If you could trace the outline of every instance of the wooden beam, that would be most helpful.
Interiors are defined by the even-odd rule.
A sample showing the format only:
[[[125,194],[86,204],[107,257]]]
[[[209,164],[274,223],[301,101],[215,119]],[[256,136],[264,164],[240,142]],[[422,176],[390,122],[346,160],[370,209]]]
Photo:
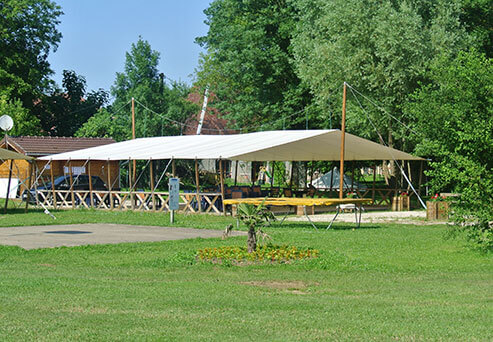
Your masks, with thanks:
[[[341,130],[341,135],[340,158],[340,175],[339,198],[342,199],[343,197],[343,191],[344,169],[345,147],[345,131],[346,109],[346,95],[347,87],[346,82],[344,82],[343,93],[342,115]]]
[[[151,197],[153,209],[153,211],[156,211],[156,207],[154,189],[154,174],[153,165],[153,161],[151,158],[149,163],[150,171],[150,179],[151,193]]]
[[[223,215],[226,215],[224,200],[225,198],[224,186],[223,167],[223,162],[220,158],[219,162],[220,176],[221,198],[222,196],[222,207]]]
[[[235,171],[234,186],[238,185],[237,184],[237,180],[238,172],[239,161],[237,160],[236,160],[235,165]]]
[[[50,175],[52,187],[53,205],[54,209],[57,209],[57,202],[55,189],[54,180],[53,163],[53,162],[50,158]]]
[[[196,198],[198,206],[198,211],[201,212],[201,208],[200,193],[199,175],[198,162],[196,157],[195,159],[195,171],[196,189]]]
[[[68,162],[69,164],[69,173],[70,187],[70,191],[72,207],[74,210],[75,206],[75,198],[73,190],[73,176],[72,163],[70,158]]]
[[[8,212],[7,211],[8,204],[10,192],[10,189],[12,174],[13,161],[14,160],[10,159],[9,174],[8,178],[8,182],[6,192],[6,197],[5,202],[4,213]]]
[[[88,169],[89,187],[89,191],[90,203],[90,207],[92,207],[94,203],[93,202],[93,191],[92,180],[91,165],[91,161],[92,160],[88,159]]]
[[[111,164],[109,158],[107,161],[107,176],[108,194],[110,210],[114,209],[113,208],[112,190],[111,175]]]
[[[33,165],[34,161],[28,161],[29,165],[28,172],[28,184],[26,192],[26,199],[25,212],[27,212],[31,193],[30,191],[32,184],[32,176],[34,169]]]

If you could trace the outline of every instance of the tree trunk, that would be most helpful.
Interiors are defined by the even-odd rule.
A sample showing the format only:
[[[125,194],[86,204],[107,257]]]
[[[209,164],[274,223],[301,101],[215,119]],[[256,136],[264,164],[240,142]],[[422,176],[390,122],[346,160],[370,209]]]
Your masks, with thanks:
[[[257,244],[255,227],[250,227],[248,232],[247,247],[248,253],[252,253],[252,252],[256,251],[256,246]]]

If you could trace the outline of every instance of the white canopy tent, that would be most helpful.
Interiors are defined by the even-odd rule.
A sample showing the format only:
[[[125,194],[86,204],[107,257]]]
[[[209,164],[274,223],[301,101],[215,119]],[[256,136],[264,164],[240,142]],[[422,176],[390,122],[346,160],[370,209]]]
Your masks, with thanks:
[[[142,138],[75,151],[47,156],[38,159],[45,160],[130,160],[189,159],[212,159],[254,161],[332,161],[340,159],[341,130],[293,130],[291,131],[270,131],[230,135],[210,135],[176,136]],[[416,157],[404,152],[346,133],[345,138],[345,161],[362,160],[422,160],[422,158]]]

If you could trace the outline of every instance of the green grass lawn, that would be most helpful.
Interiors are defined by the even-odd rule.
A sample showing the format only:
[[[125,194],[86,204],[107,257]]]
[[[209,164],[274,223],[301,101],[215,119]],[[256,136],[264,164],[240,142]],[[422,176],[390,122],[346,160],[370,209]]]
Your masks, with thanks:
[[[265,340],[269,341],[314,340],[469,340],[492,341],[493,335],[493,257],[469,250],[461,240],[444,240],[446,228],[442,226],[430,226],[363,224],[361,229],[353,231],[349,225],[338,224],[335,230],[314,230],[304,223],[290,222],[280,227],[276,225],[267,229],[275,244],[292,244],[320,249],[321,258],[284,265],[226,266],[195,263],[194,254],[198,248],[229,245],[244,245],[246,238],[206,239],[30,250],[0,246],[0,340]],[[163,214],[87,211],[55,212],[56,221],[40,212],[1,215],[0,225],[104,222],[161,225],[169,225],[169,218]],[[223,229],[233,218],[177,215],[176,226]]]

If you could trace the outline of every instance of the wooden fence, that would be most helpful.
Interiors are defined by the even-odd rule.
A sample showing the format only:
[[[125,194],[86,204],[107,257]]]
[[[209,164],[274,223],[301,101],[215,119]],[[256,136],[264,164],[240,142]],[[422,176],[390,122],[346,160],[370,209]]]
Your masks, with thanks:
[[[37,198],[30,201],[48,208],[60,209],[77,208],[90,208],[112,210],[131,210],[165,212],[169,211],[169,192],[152,192],[140,191],[136,192],[122,191],[99,191],[75,190],[72,192],[69,190],[37,190]],[[222,198],[221,193],[192,193],[180,193],[180,211],[184,213],[200,213],[198,212],[222,214]],[[56,201],[52,200],[56,197]]]

